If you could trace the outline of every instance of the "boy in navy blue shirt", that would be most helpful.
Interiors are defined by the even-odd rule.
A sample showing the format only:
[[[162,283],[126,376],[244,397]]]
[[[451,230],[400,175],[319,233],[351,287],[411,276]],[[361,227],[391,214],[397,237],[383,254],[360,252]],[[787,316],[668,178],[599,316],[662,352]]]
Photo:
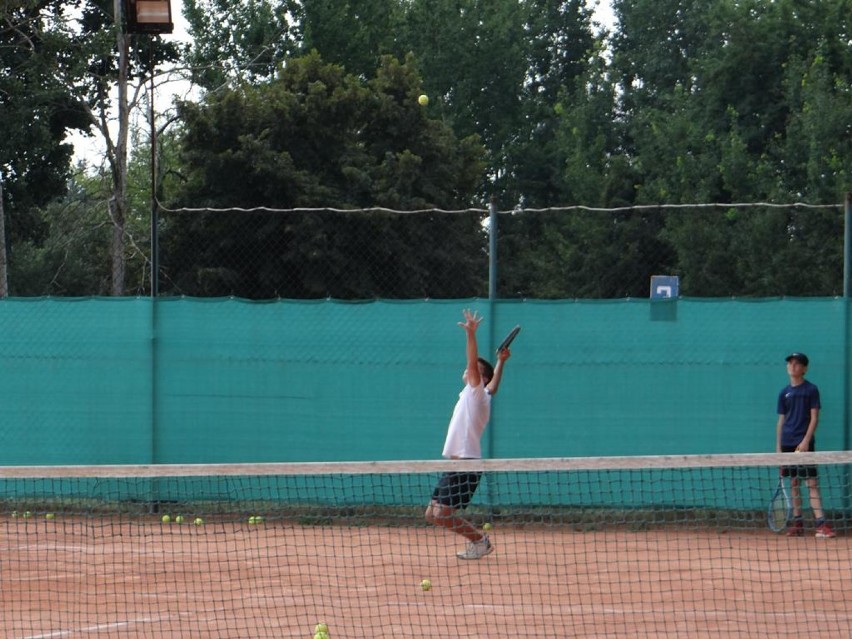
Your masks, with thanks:
[[[815,431],[817,427],[821,405],[819,391],[816,385],[804,379],[810,359],[803,353],[794,352],[786,357],[787,371],[790,381],[779,393],[777,403],[778,418],[776,432],[776,451],[783,453],[815,452]],[[836,536],[825,520],[817,478],[817,467],[813,465],[805,466],[784,466],[781,470],[782,476],[789,477],[793,504],[794,519],[787,531],[787,536],[802,536],[804,532],[800,478],[803,478],[808,488],[810,501],[814,515],[816,527],[815,536],[819,538],[831,538]]]

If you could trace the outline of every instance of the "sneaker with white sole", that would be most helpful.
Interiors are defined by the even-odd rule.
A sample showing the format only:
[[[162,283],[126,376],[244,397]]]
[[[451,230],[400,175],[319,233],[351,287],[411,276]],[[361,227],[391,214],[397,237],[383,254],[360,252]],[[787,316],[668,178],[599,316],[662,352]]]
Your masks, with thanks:
[[[465,550],[456,554],[458,558],[466,560],[477,560],[493,552],[494,548],[487,536],[483,536],[479,541],[473,542],[468,542],[467,546]]]

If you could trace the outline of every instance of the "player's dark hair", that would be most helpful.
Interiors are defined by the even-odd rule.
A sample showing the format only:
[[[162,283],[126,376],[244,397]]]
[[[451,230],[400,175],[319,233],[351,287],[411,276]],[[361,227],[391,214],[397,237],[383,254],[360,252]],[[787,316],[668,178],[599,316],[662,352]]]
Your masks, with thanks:
[[[494,375],[494,368],[492,364],[485,359],[479,356],[478,361],[483,367],[484,371],[484,385],[486,385],[490,382]]]

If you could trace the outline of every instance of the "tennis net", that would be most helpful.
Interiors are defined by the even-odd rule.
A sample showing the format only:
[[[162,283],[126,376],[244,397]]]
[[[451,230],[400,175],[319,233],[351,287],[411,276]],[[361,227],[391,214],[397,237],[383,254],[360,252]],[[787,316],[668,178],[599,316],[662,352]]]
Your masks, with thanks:
[[[245,638],[317,637],[318,623],[327,623],[329,639],[391,637],[737,637],[852,636],[852,537],[849,533],[851,452],[796,454],[797,468],[816,467],[824,511],[837,536],[817,539],[805,488],[805,534],[793,537],[768,530],[767,513],[782,463],[790,464],[790,454],[347,463],[57,467],[0,467],[0,611],[0,636],[13,639],[58,637]],[[424,512],[440,475],[447,472],[483,472],[479,488],[464,515],[479,528],[488,525],[495,552],[477,561],[458,560],[466,540],[424,521]]]

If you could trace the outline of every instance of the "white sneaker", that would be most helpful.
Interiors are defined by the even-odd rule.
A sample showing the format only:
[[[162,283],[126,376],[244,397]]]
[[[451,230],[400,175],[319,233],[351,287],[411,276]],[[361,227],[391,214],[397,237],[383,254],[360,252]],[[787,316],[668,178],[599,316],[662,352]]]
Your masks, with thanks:
[[[477,560],[493,552],[494,548],[487,536],[483,536],[483,538],[476,542],[468,542],[467,546],[465,550],[456,554],[458,558],[466,560]]]

